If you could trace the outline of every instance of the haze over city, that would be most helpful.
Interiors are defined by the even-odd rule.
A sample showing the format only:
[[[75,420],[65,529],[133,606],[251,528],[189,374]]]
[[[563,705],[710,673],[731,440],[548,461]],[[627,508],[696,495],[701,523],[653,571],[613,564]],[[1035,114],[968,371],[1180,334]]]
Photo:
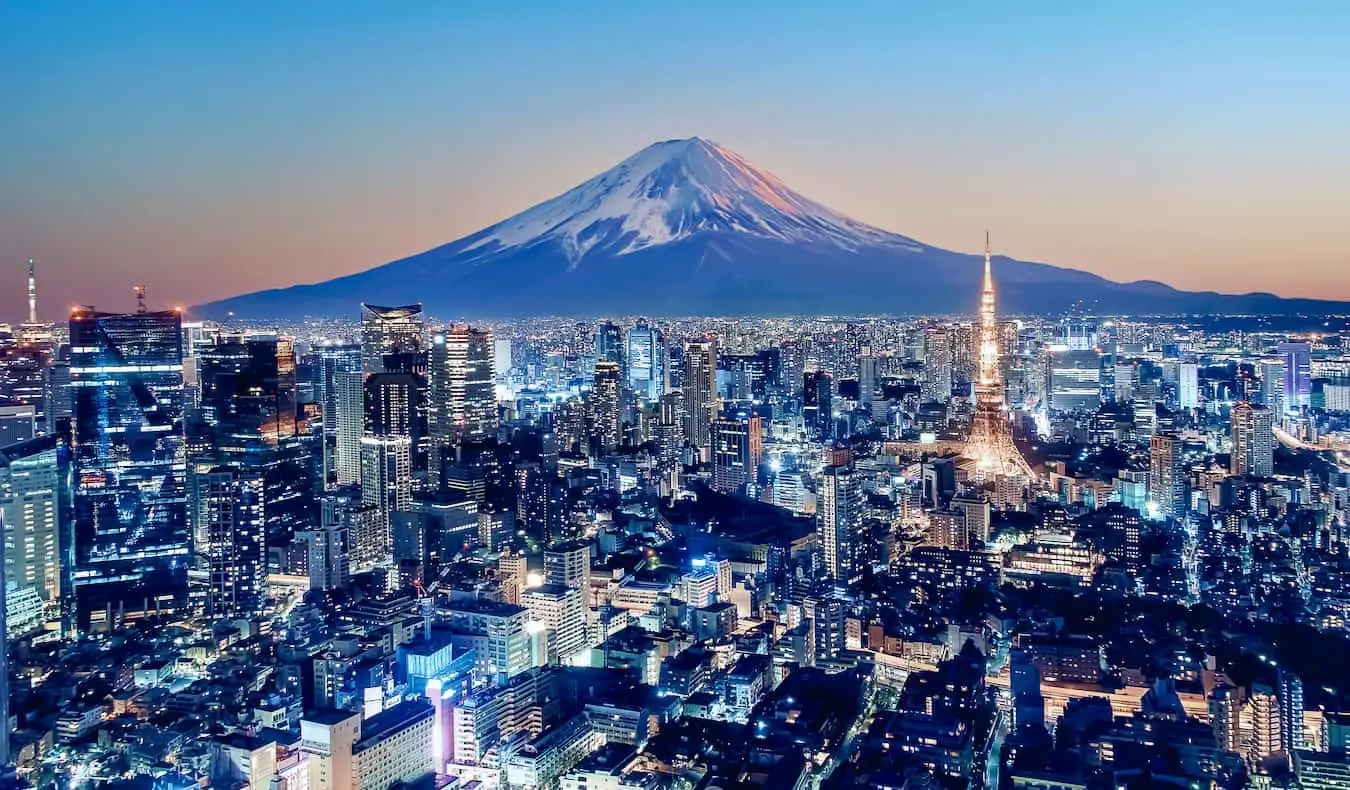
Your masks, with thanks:
[[[940,8],[870,2],[801,8],[766,3],[654,5],[473,2],[391,8],[359,3],[116,4],[12,4],[0,12],[0,182],[1,318],[23,317],[22,265],[35,257],[49,317],[82,302],[123,310],[132,304],[131,282],[147,283],[157,303],[192,305],[245,292],[350,274],[459,238],[572,187],[653,141],[696,135],[726,144],[802,193],[854,218],[947,249],[977,253],[985,226],[993,227],[999,252],[1124,280],[1155,279],[1180,288],[1350,299],[1350,226],[1345,220],[1344,185],[1350,177],[1350,109],[1339,97],[1350,62],[1343,38],[1350,12],[1342,3],[1304,3],[1275,10],[1264,4],[1029,7],[1011,2]]]

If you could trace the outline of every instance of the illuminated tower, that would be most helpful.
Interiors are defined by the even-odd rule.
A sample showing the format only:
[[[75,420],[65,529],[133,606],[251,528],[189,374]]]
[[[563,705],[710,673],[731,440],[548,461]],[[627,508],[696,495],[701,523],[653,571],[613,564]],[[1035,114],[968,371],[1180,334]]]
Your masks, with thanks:
[[[33,325],[37,325],[37,286],[35,272],[35,265],[34,260],[30,258],[28,261],[28,324]]]
[[[1034,473],[1013,443],[1004,411],[1003,385],[1000,364],[999,327],[996,319],[995,294],[992,278],[989,242],[986,234],[984,277],[980,311],[979,352],[975,387],[976,407],[972,428],[963,455],[975,480],[986,480],[1001,476],[1030,478]]]

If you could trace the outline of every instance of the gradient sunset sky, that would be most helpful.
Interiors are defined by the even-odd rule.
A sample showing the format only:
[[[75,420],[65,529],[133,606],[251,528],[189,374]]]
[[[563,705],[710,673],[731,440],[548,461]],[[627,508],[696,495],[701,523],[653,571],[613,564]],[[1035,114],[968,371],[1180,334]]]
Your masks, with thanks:
[[[155,305],[185,304],[350,273],[451,241],[565,190],[655,140],[697,135],[719,141],[806,195],[858,219],[951,249],[976,251],[988,225],[1000,253],[1089,270],[1119,280],[1158,279],[1182,288],[1350,299],[1350,3],[1008,3],[542,2],[77,2],[0,0],[0,320],[22,317],[24,262],[38,259],[44,317],[57,318],[76,302],[123,310],[132,304],[131,283],[146,282]]]

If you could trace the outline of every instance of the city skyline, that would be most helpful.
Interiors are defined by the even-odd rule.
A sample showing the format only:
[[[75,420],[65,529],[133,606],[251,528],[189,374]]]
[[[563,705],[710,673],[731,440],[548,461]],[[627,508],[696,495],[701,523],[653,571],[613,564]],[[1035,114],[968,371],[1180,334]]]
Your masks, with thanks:
[[[1219,15],[1192,9],[1078,10],[1054,18],[991,4],[972,15],[920,8],[905,15],[865,3],[833,14],[807,8],[776,14],[754,4],[718,15],[716,24],[659,36],[661,58],[641,57],[654,13],[596,6],[567,13],[537,7],[519,21],[507,10],[469,4],[448,12],[408,11],[396,17],[365,8],[188,10],[130,6],[113,15],[60,6],[7,11],[5,73],[33,76],[0,86],[17,122],[6,128],[0,168],[16,188],[0,199],[0,260],[13,266],[14,288],[1,288],[0,319],[20,321],[27,313],[20,279],[29,256],[37,259],[44,320],[61,319],[76,302],[113,310],[132,307],[131,282],[147,282],[156,304],[186,304],[356,272],[456,239],[560,192],[652,140],[697,134],[732,146],[823,203],[858,219],[932,244],[970,252],[979,230],[990,224],[1010,257],[1078,268],[1118,280],[1158,279],[1180,288],[1350,299],[1343,250],[1350,246],[1335,193],[1350,164],[1334,140],[1344,137],[1346,113],[1329,101],[1344,53],[1327,34],[1346,11],[1316,3],[1277,16],[1250,6]],[[561,45],[555,33],[586,35],[608,45],[583,53]],[[704,64],[712,78],[689,80],[683,63]]]

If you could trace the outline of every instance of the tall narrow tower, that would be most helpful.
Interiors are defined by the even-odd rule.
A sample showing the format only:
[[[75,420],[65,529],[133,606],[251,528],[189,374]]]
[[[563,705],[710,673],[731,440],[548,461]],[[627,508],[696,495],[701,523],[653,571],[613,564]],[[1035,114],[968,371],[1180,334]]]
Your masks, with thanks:
[[[28,261],[28,323],[31,325],[36,325],[38,321],[37,316],[37,288],[35,272],[35,262],[31,257]]]
[[[999,329],[996,318],[996,303],[988,233],[986,233],[983,288],[981,298],[977,374],[975,386],[976,408],[971,430],[963,455],[974,479],[984,480],[1002,476],[1030,478],[1034,475],[1029,465],[1013,443],[1004,410],[1004,396],[1000,360]]]

